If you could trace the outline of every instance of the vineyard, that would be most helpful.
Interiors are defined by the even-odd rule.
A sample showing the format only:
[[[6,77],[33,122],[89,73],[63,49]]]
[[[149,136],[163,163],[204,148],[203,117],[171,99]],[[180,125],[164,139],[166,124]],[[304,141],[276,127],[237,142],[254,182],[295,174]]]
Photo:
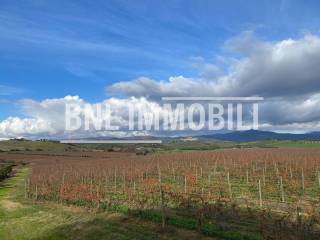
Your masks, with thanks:
[[[297,239],[319,239],[320,227],[320,166],[320,149],[232,149],[215,151],[162,153],[144,156],[138,156],[132,153],[108,153],[104,152],[70,153],[66,155],[26,155],[24,160],[31,163],[33,173],[25,181],[25,197],[37,201],[52,201],[86,207],[101,211],[118,211],[134,215],[166,225],[171,225],[184,228],[198,230],[205,234],[230,239]],[[11,158],[18,157],[13,154],[7,154]]]

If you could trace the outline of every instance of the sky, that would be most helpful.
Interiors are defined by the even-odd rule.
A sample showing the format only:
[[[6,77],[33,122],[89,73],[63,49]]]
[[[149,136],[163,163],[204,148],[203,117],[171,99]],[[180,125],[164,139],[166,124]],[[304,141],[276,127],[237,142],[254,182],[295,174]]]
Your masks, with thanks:
[[[33,136],[63,136],[63,125],[64,106],[65,102],[98,103],[111,101],[119,111],[130,101],[138,101],[149,106],[157,105],[161,96],[263,96],[266,101],[262,104],[261,127],[267,130],[292,132],[299,131],[320,131],[320,14],[320,2],[307,0],[259,1],[244,0],[224,1],[186,0],[182,1],[172,0],[153,1],[133,0],[124,1],[82,0],[61,1],[57,0],[0,0],[0,137]]]

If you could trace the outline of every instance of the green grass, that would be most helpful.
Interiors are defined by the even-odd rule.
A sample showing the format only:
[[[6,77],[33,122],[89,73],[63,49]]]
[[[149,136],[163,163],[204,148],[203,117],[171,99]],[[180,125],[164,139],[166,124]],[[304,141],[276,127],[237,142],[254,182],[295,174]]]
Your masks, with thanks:
[[[0,183],[0,201],[7,197],[8,197],[9,193],[15,191],[15,187],[23,181],[24,181],[24,177],[30,173],[28,172],[30,172],[28,168],[21,168],[16,176],[15,176]]]
[[[19,140],[9,140],[5,141],[0,141],[0,151],[13,152],[23,151],[24,153],[31,152],[39,152],[62,153],[68,151],[89,151],[96,150],[111,151],[134,152],[139,152],[138,148],[150,153],[154,152],[181,151],[202,151],[223,149],[232,148],[283,148],[293,147],[302,148],[316,148],[320,147],[320,141],[317,142],[313,141],[276,141],[272,140],[268,141],[246,142],[238,143],[234,142],[214,141],[204,141],[202,140],[198,141],[186,142],[178,140],[174,140],[167,142],[166,141],[162,144],[134,144],[130,145],[116,144],[64,144],[52,141],[41,141]]]
[[[6,141],[0,141],[0,150],[3,151],[44,151],[61,152],[69,150],[73,150],[78,149],[74,146],[66,144],[62,144],[58,142],[44,141],[39,141],[19,140],[8,140]]]
[[[320,148],[320,141],[271,141],[271,142],[267,144],[273,147],[277,147],[282,148],[280,147],[291,148]]]
[[[114,240],[127,239],[192,239],[196,238],[200,239],[205,237],[192,231],[188,231],[170,227],[164,231],[157,224],[137,218],[129,217],[123,214],[117,213],[98,213],[90,212],[83,208],[72,207],[51,203],[33,203],[32,200],[24,199],[24,179],[30,173],[30,169],[26,168],[22,168],[17,172],[16,176],[6,180],[0,188],[0,240],[65,240],[72,239],[83,240],[88,239],[92,240],[99,239],[110,239]]]

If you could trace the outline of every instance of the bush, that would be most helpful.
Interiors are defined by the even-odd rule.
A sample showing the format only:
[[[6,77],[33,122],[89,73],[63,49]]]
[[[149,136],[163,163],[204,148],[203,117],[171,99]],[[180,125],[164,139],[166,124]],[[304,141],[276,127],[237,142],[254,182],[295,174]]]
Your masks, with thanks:
[[[12,169],[14,165],[12,164],[8,165],[5,165],[1,167],[0,168],[0,181],[5,179],[5,178],[9,177],[9,176],[12,171]]]
[[[20,149],[10,149],[11,153],[12,152],[20,151]]]

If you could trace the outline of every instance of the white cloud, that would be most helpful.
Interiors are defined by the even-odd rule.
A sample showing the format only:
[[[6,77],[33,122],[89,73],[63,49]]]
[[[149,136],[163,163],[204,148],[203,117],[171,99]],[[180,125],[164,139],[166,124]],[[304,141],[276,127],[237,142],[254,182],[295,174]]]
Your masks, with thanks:
[[[224,75],[219,75],[214,78],[204,76],[198,79],[188,78],[181,76],[175,77],[171,77],[166,81],[158,81],[144,77],[131,81],[117,83],[107,88],[108,93],[121,93],[130,96],[146,96],[159,98],[161,96],[238,96],[246,96],[259,95],[265,97],[276,97],[293,96],[320,92],[320,67],[320,37],[313,35],[307,35],[297,40],[289,39],[277,42],[264,42],[257,39],[250,33],[245,33],[240,36],[228,41],[225,45],[228,50],[241,55],[239,59],[231,58],[227,62],[229,63],[228,70]],[[214,64],[201,63],[201,68],[213,68]]]
[[[313,130],[317,130],[314,126],[319,126],[320,122],[320,93],[308,96],[304,96],[297,98],[275,98],[265,101],[260,107],[260,114],[261,122],[268,123],[272,124],[272,126],[280,125],[301,124],[301,126],[308,125],[308,123]]]
[[[199,56],[197,57],[191,57],[190,60],[192,61],[191,66],[199,72],[200,77],[208,79],[213,79],[221,75],[222,73],[218,66],[212,63],[210,63],[206,62],[204,58]]]
[[[129,96],[142,97],[146,97],[152,99],[159,99],[164,96],[213,96],[218,95],[218,93],[222,91],[226,91],[225,87],[221,83],[220,85],[215,82],[209,81],[204,79],[200,80],[188,78],[181,76],[175,77],[170,77],[168,81],[157,81],[149,78],[143,77],[137,79],[132,81],[115,83],[110,87],[106,88],[108,93],[123,93]]]
[[[32,118],[28,118],[22,119],[15,117],[10,117],[5,120],[1,122],[0,123],[0,136],[9,137],[14,137],[28,135],[51,135],[56,133],[55,129],[51,126],[51,122],[46,119],[42,119],[38,118],[36,119]]]
[[[136,111],[141,110],[149,112],[159,112],[161,117],[166,110],[161,103],[141,97],[141,98],[132,97],[124,99],[114,98],[107,99],[100,103],[110,105],[112,109],[112,117],[110,117],[113,126],[119,126],[120,131],[104,131],[106,130],[97,131],[92,128],[88,132],[82,129],[72,132],[65,132],[65,104],[70,103],[75,103],[82,106],[88,103],[77,96],[68,96],[58,99],[47,99],[40,102],[28,99],[20,101],[21,108],[28,118],[20,118],[12,117],[0,122],[0,137],[42,137],[71,138],[94,137],[100,136],[103,137],[117,137],[145,135],[152,134],[151,132],[127,132],[129,115],[128,106],[131,104],[135,106]],[[309,131],[315,131],[320,125],[320,93],[304,99],[295,100],[291,102],[283,99],[272,99],[262,103],[260,106],[260,128],[270,130],[283,130],[292,131],[296,130]],[[155,134],[164,135],[163,131]]]
[[[214,77],[202,74],[200,78],[170,77],[168,81],[158,81],[146,78],[141,78],[131,81],[117,83],[107,88],[108,93],[125,94],[129,96],[147,96],[151,99],[159,99],[163,96],[262,96],[266,99],[261,108],[261,120],[268,129],[276,128],[291,129],[295,128],[310,130],[319,130],[320,114],[320,67],[320,37],[315,35],[307,34],[298,39],[288,39],[276,42],[261,41],[251,32],[245,32],[226,42],[224,48],[235,55],[231,57],[219,56],[227,65],[225,75],[218,74]],[[200,72],[207,67],[217,66],[215,64],[209,65],[201,58],[195,58]]]
[[[47,99],[39,102],[34,100],[28,99],[21,100],[19,103],[24,114],[28,116],[28,118],[24,118],[10,117],[0,122],[0,137],[8,137],[27,136],[44,137],[48,136],[60,138],[63,137],[86,137],[107,136],[111,137],[132,136],[136,136],[140,134],[147,135],[147,132],[139,132],[131,131],[132,132],[121,131],[125,128],[128,129],[128,105],[133,104],[135,107],[136,111],[141,110],[162,112],[163,110],[157,102],[148,101],[146,98],[134,98],[134,97],[126,99],[110,98],[102,102],[93,104],[86,102],[78,96],[65,96],[67,97],[56,99]],[[96,104],[107,104],[111,106],[112,116],[110,116],[112,126],[119,126],[120,131],[115,132],[102,130],[97,132],[91,125],[92,130],[86,131],[82,128],[74,132],[69,132],[65,131],[65,108],[66,104],[76,104],[84,109],[85,104],[86,105],[94,106]],[[81,115],[83,122],[83,115]]]
[[[128,98],[109,98],[102,102],[112,105],[114,115],[111,121],[122,129],[128,125],[128,105],[133,104],[138,107],[152,111],[164,111],[159,101],[164,96],[263,96],[266,100],[260,105],[260,121],[262,128],[270,130],[284,130],[293,131],[298,129],[314,131],[320,128],[320,37],[308,34],[299,39],[288,39],[276,42],[268,42],[259,40],[250,32],[246,32],[241,35],[226,42],[224,47],[234,55],[231,57],[219,56],[219,61],[223,60],[225,65],[224,70],[216,68],[220,64],[208,63],[201,57],[193,58],[193,67],[197,68],[200,74],[200,78],[190,78],[182,76],[174,76],[165,81],[159,81],[145,77],[141,77],[131,81],[116,83],[106,88],[108,93],[124,95]],[[24,99],[19,102],[22,110],[29,118],[21,119],[12,117],[0,122],[0,137],[27,135],[41,135],[66,136],[64,119],[65,103],[76,103],[80,105],[89,104],[78,96],[66,96],[65,98],[53,99],[48,99],[40,102],[29,99]],[[138,134],[125,132],[112,133],[103,131],[99,132],[84,132],[80,130],[73,136],[105,136],[117,134],[121,136],[125,134]]]

